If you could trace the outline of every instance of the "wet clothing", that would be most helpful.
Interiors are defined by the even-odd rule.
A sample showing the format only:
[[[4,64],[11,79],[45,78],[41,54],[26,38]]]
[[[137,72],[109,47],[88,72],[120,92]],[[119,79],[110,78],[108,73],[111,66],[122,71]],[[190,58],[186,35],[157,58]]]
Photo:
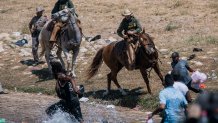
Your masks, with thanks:
[[[142,28],[138,20],[133,16],[131,16],[131,18],[127,20],[126,18],[123,19],[119,26],[118,31],[117,29],[117,34],[121,37],[123,37],[123,30],[125,35],[127,33],[127,31],[132,30],[132,31],[136,31],[136,33],[140,33],[142,30]]]
[[[173,86],[168,86],[170,87],[167,87],[161,91],[160,90],[159,96],[160,104],[165,104],[164,114],[163,121],[165,123],[182,123],[185,119],[185,108],[188,103],[187,102],[184,96],[180,91],[176,90]]]
[[[173,72],[174,72],[178,74],[179,74],[179,76],[178,81],[182,82],[187,85],[188,83],[192,81],[192,80],[188,72],[188,70],[189,66],[187,61],[185,60],[179,60],[177,63],[173,62],[172,61],[171,65],[173,69],[172,73]]]
[[[69,8],[74,8],[74,5],[71,0],[64,0],[67,2],[61,2],[60,0],[58,1],[57,1],[51,13],[53,14],[64,9],[65,7],[65,6]]]
[[[70,81],[62,81],[64,80],[60,81],[61,80],[57,81],[56,86],[56,92],[59,98],[61,98],[65,103],[67,107],[66,107],[68,111],[68,113],[72,114],[78,121],[82,121],[83,119],[80,106],[79,100],[77,96],[77,93],[74,92],[72,85]]]

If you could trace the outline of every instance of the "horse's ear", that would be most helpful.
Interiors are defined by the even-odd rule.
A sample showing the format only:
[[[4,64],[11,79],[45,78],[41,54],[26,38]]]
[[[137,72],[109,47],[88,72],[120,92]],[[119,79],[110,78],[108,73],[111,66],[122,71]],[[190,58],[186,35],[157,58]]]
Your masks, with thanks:
[[[145,27],[143,27],[142,32],[143,35],[145,32]]]

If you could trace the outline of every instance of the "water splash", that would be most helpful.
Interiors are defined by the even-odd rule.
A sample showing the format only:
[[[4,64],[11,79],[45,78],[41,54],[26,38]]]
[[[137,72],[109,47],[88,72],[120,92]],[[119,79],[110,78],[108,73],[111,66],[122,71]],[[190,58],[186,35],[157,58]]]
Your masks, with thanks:
[[[84,121],[86,123],[119,123],[123,123],[124,122],[122,118],[119,115],[118,111],[116,111],[116,108],[107,108],[107,106],[105,105],[93,103],[94,104],[90,103],[88,104],[86,103],[82,110]],[[58,108],[58,110],[50,117],[42,118],[45,119],[42,123],[79,123],[74,117]]]
[[[111,122],[116,123],[121,123],[122,121],[117,112],[115,108],[108,108],[110,109],[106,108],[106,106],[105,105],[97,104],[91,105],[93,104],[89,104],[89,106],[87,108],[87,116],[85,117],[85,121],[88,123],[98,122],[99,123],[107,123]]]
[[[75,118],[68,113],[64,112],[60,109],[59,109],[52,115],[53,116],[47,119],[48,120],[41,122],[44,123],[79,123]]]

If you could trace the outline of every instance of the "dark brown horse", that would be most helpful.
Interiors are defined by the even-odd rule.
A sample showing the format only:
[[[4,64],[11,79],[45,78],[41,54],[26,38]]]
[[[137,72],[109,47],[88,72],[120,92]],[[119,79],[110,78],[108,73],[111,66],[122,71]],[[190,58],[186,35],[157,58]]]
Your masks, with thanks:
[[[155,47],[155,45],[151,37],[143,31],[142,33],[138,34],[137,35],[139,43],[139,46],[133,45],[132,40],[124,41],[114,42],[100,49],[95,56],[92,63],[89,68],[88,73],[88,79],[92,78],[98,71],[103,61],[104,61],[106,65],[110,68],[111,72],[107,75],[108,87],[108,89],[104,95],[108,94],[111,88],[111,80],[113,80],[115,84],[123,95],[126,95],[126,92],[122,89],[117,80],[117,75],[119,71],[123,68],[123,66],[127,68],[128,70],[139,69],[147,86],[147,90],[151,95],[151,91],[147,74],[147,69],[149,68],[153,68],[163,83],[163,77],[160,71],[158,61],[158,53]],[[122,49],[123,46],[127,48],[124,52]]]

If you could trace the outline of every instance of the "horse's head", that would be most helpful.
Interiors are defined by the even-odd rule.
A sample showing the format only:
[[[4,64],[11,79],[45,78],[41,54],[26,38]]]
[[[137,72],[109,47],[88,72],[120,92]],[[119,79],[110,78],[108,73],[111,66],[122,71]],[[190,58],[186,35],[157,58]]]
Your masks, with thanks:
[[[65,23],[69,21],[70,18],[74,16],[72,16],[74,13],[74,9],[72,8],[68,8],[64,9],[56,13],[52,14],[52,19],[55,20]]]
[[[145,33],[143,29],[143,32],[139,34],[139,39],[140,45],[144,47],[145,51],[148,55],[154,54],[156,52],[155,47],[155,45],[152,38],[146,33]]]
[[[127,60],[125,60],[125,65],[128,70],[133,70],[135,66],[135,59],[136,55],[135,54],[136,48],[137,48],[133,42],[133,40],[129,39],[127,39],[127,42],[125,42],[126,51],[125,49],[124,53],[126,57],[127,58],[123,58]]]
[[[81,22],[76,18],[75,12],[73,8],[67,8],[65,9],[60,11],[52,15],[52,19],[65,24],[66,25],[62,28],[63,32],[65,32],[66,35],[61,37],[63,38],[62,40],[68,43],[65,45],[72,46],[79,46],[81,42],[82,37],[81,30],[78,24]]]

